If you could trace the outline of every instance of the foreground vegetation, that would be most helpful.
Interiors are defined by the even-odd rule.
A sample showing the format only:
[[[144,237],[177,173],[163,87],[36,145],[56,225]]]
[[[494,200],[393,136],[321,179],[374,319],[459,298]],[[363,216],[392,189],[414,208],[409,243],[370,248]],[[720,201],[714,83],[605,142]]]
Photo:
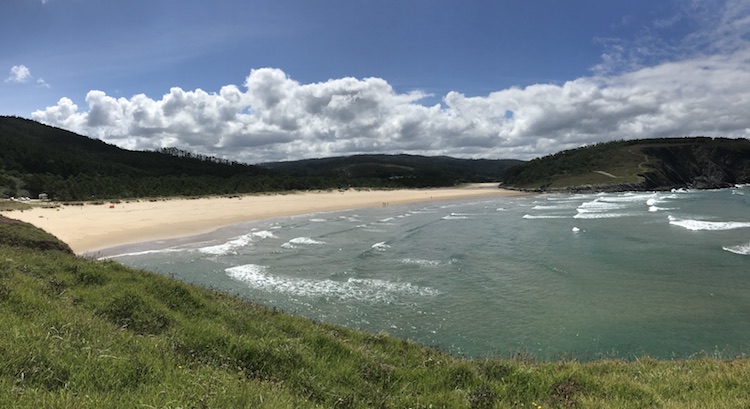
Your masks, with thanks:
[[[134,407],[153,408],[208,408],[239,407],[270,408],[607,408],[663,407],[668,408],[734,408],[750,406],[750,359],[723,360],[708,358],[689,360],[659,361],[647,358],[634,361],[606,360],[591,362],[536,362],[526,359],[460,359],[435,349],[382,334],[370,334],[296,317],[218,292],[186,284],[167,277],[128,268],[110,261],[98,261],[74,256],[63,242],[29,225],[0,216],[0,407],[17,408],[59,407],[66,408]]]

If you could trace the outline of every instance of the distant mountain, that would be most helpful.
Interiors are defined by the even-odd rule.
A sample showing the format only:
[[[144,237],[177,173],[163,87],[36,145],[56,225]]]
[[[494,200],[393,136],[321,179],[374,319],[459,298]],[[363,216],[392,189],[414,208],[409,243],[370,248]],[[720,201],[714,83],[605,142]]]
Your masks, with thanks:
[[[475,182],[495,182],[501,180],[506,170],[513,166],[523,163],[523,161],[511,159],[496,160],[484,159],[461,159],[443,156],[431,157],[401,154],[402,155],[360,155],[281,162],[265,163],[260,166],[292,176],[309,176],[360,179],[400,180],[402,185],[417,187],[441,185],[447,180],[452,184]]]
[[[750,182],[750,141],[745,139],[693,137],[684,138],[645,139],[604,143],[561,152],[541,158],[535,159],[508,170],[503,180],[505,186],[538,191],[555,191],[667,190],[677,188],[721,188]]]
[[[22,118],[0,116],[0,197],[25,196],[35,197],[46,192],[53,200],[81,200],[168,196],[184,196],[359,187],[382,188],[450,186],[466,182],[498,181],[505,169],[522,161],[467,160],[444,157],[434,158],[404,155],[369,155],[277,163],[254,166],[196,154],[175,148],[168,148],[157,151],[131,151],[71,132]]]

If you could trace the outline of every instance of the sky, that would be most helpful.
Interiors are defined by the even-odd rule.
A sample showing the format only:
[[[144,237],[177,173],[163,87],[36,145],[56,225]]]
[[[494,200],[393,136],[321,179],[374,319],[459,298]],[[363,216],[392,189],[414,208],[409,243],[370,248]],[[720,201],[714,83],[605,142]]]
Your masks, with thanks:
[[[599,142],[623,139],[695,136],[750,137],[750,2],[744,0],[267,0],[4,0],[0,17],[0,114],[26,117],[129,149],[148,150],[171,147],[248,163],[369,153],[442,155],[466,158],[528,159]]]

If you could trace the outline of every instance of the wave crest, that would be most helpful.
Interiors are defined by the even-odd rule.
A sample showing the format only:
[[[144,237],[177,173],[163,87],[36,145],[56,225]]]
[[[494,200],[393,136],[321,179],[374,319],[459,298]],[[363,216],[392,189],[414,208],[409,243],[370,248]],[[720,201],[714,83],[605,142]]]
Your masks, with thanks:
[[[750,243],[746,243],[748,244],[744,244],[735,246],[723,247],[723,250],[731,252],[736,254],[743,255],[750,255]]]
[[[688,219],[678,219],[670,215],[668,216],[669,224],[678,226],[695,231],[716,231],[731,230],[741,228],[746,228],[750,227],[750,222],[736,222],[732,221],[728,222],[717,222]]]
[[[299,245],[322,245],[327,243],[321,241],[315,240],[309,237],[297,237],[281,245],[284,248],[295,248]]]
[[[198,251],[205,254],[218,255],[225,255],[241,247],[249,245],[252,241],[253,233],[249,233],[238,237],[225,243],[217,245],[204,247],[198,249]]]

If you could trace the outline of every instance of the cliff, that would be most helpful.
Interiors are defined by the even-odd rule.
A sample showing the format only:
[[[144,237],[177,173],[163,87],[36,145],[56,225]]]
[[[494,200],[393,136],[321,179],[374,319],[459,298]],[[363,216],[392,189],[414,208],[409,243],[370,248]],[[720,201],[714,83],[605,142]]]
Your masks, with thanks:
[[[659,160],[652,170],[643,174],[642,188],[652,190],[660,190],[683,187],[701,189],[730,187],[739,184],[750,183],[750,142],[744,139],[735,141],[719,141],[724,143],[718,143],[710,141],[680,145],[643,148],[644,153]]]
[[[652,139],[610,142],[561,152],[545,157],[536,159],[507,170],[504,182],[504,187],[536,191],[570,191],[575,192],[645,190],[665,190],[685,188],[699,189],[724,188],[740,184],[750,183],[750,141],[746,139],[695,137],[689,138]]]

